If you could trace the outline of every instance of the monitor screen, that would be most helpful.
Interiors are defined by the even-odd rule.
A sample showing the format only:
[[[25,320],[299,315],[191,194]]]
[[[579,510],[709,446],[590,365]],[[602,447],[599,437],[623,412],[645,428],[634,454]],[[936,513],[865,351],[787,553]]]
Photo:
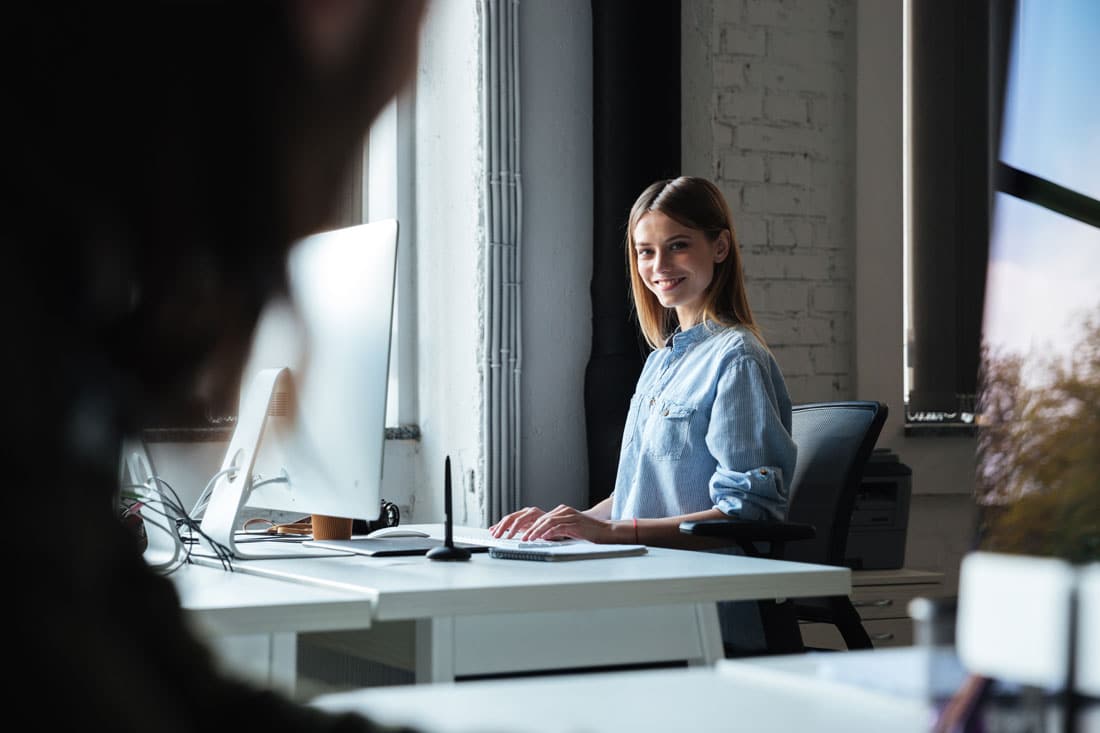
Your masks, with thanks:
[[[1095,70],[1100,68],[1100,5],[1090,0],[1018,0],[1007,57],[999,156],[996,167],[983,325],[977,489],[980,549],[997,552],[1058,557],[1078,562],[1100,559],[1100,94],[1096,93]]]
[[[202,531],[216,542],[233,549],[235,532],[240,529],[239,514],[243,506],[299,513],[355,518],[377,517],[380,507],[387,385],[396,263],[397,221],[388,220],[318,233],[295,244],[288,257],[289,300],[270,303],[257,324],[250,356],[241,379],[241,400],[236,427],[202,519]]]

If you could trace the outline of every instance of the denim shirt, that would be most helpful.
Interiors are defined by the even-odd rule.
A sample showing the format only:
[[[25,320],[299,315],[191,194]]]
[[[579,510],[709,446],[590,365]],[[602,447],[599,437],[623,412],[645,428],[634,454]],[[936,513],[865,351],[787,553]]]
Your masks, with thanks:
[[[749,330],[707,322],[673,335],[664,348],[651,352],[643,368],[627,416],[612,504],[611,519],[668,517],[716,508],[727,515],[749,519],[786,518],[789,479],[793,476],[797,450],[791,435],[791,403],[779,366],[770,353]]]

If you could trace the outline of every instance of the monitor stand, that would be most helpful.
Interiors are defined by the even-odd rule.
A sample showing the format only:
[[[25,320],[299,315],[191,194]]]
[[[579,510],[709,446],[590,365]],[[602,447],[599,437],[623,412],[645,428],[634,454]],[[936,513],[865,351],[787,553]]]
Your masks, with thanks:
[[[350,553],[286,542],[282,540],[235,542],[234,535],[240,512],[246,501],[251,487],[256,458],[269,414],[294,389],[290,369],[283,367],[266,369],[258,372],[249,386],[239,414],[236,426],[200,525],[202,532],[200,543],[204,550],[235,560],[344,556]]]

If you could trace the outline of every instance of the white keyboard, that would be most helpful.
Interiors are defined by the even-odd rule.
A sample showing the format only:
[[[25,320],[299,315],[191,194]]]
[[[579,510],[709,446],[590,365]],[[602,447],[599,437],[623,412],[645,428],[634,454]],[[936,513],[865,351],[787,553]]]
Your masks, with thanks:
[[[524,541],[514,538],[509,539],[501,538],[494,538],[488,535],[455,533],[453,537],[455,542],[474,544],[490,547],[498,547],[508,549],[525,549],[552,546],[561,546],[573,544],[592,544],[585,540],[573,539]]]

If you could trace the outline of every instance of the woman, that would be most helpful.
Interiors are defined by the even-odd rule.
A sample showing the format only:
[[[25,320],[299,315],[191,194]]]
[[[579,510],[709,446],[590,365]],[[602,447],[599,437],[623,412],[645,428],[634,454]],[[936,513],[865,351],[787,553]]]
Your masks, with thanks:
[[[628,411],[614,492],[607,498],[583,512],[564,505],[547,512],[531,506],[506,516],[490,528],[495,537],[518,537],[523,539],[582,538],[601,543],[639,543],[675,547],[699,547],[701,541],[679,532],[680,522],[731,516],[749,519],[784,518],[787,509],[788,483],[793,473],[797,449],[791,437],[791,403],[780,369],[763,341],[747,301],[740,256],[727,203],[716,186],[703,178],[684,177],[652,183],[636,200],[628,220],[627,257],[635,306],[646,341],[654,348],[644,366]]]

